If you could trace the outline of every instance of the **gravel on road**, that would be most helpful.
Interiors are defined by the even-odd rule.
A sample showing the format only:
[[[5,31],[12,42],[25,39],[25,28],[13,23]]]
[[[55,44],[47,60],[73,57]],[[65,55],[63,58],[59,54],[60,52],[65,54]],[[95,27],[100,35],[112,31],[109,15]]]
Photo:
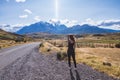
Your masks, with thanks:
[[[26,54],[21,57],[18,58],[14,61],[2,69],[0,71],[0,80],[118,80],[108,76],[107,74],[99,72],[86,65],[82,64],[77,64],[77,70],[74,70],[74,68],[70,69],[68,69],[68,66],[66,61],[58,61],[56,58],[56,54],[52,54],[48,55],[40,54],[38,50],[38,46],[36,47],[35,47],[28,53],[30,54]]]

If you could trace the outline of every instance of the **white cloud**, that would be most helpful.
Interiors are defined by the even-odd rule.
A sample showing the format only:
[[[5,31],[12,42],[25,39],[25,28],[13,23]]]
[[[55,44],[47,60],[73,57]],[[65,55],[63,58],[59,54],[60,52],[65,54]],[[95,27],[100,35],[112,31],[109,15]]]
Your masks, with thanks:
[[[111,29],[116,30],[120,30],[120,19],[115,19],[105,20],[101,20],[97,21],[93,20],[90,18],[89,18],[85,20],[86,21],[79,24],[82,25],[86,24],[90,25],[97,26],[101,28]]]
[[[111,29],[116,30],[120,30],[120,25],[112,25],[110,26],[98,26],[101,28]]]
[[[89,18],[85,20],[86,21],[79,24],[82,25],[87,24],[96,26],[97,25],[101,22],[97,21],[99,22],[93,20],[90,18]]]
[[[32,14],[32,11],[28,9],[25,9],[24,12],[29,13],[27,14],[21,15],[20,14],[19,18],[25,18],[23,19],[28,18],[28,15],[29,14]]]
[[[29,14],[32,14],[32,11],[28,9],[23,10]]]
[[[25,2],[27,0],[14,0],[19,3],[20,2]]]
[[[13,24],[15,25],[10,25],[14,27],[14,26],[21,27],[26,25],[24,24]]]
[[[12,28],[10,32],[15,32],[21,29],[25,26],[28,26],[30,24],[19,24],[21,23],[17,24],[11,25],[11,29]]]
[[[85,22],[82,22],[80,23],[81,25],[86,24],[92,25],[96,26],[101,24],[104,23],[119,22],[120,22],[120,20],[116,20],[112,19],[108,20],[102,20],[96,21],[90,18],[86,19]]]
[[[41,20],[39,16],[35,16],[34,19],[34,20],[39,21]]]
[[[11,31],[12,29],[12,27],[10,25],[6,24],[2,24],[1,26],[0,24],[0,29],[2,29],[6,31]]]
[[[120,22],[120,20],[118,19],[112,19],[108,20],[105,20],[102,22],[106,23],[115,22]]]
[[[51,19],[49,22],[53,24],[59,23],[57,24],[63,24],[67,26],[68,27],[72,27],[73,25],[77,25],[78,23],[78,21],[76,20],[71,20],[65,19],[61,20],[55,19]]]
[[[120,20],[118,19],[113,19],[109,20],[104,20],[100,22],[102,23],[98,25],[101,25],[99,27],[103,28],[116,30],[120,30]]]
[[[15,32],[19,30],[25,26],[31,25],[29,24],[22,24],[18,23],[20,24],[12,24],[10,25],[6,24],[2,24],[0,25],[0,29],[2,29],[9,32]]]
[[[19,18],[27,18],[29,16],[27,15],[20,15]]]

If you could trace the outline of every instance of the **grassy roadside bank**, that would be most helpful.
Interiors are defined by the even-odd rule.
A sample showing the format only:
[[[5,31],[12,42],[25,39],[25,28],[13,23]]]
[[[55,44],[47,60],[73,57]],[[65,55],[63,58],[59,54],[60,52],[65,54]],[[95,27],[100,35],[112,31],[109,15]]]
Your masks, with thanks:
[[[77,63],[83,63],[90,66],[94,69],[99,70],[97,71],[103,72],[109,75],[110,76],[114,76],[112,77],[120,79],[120,62],[119,64],[120,60],[120,49],[118,48],[76,48],[76,57]],[[48,42],[43,42],[40,46],[40,52],[41,52],[45,54],[56,53],[56,56],[58,60],[67,60],[67,55],[66,53],[67,47],[63,46],[55,46],[52,44]]]
[[[18,45],[23,44],[30,43],[28,42],[16,42],[13,40],[0,40],[0,49],[6,48]]]

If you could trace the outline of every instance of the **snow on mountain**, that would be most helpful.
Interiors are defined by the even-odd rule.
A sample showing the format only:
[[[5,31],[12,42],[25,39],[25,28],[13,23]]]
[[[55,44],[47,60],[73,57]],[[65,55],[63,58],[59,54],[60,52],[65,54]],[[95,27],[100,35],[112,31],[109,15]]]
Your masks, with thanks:
[[[57,24],[58,25],[62,24],[68,27],[71,27],[75,25],[78,25],[78,21],[77,20],[73,20],[63,19],[64,20],[60,19],[62,20],[52,19],[48,21],[50,23],[54,25]]]
[[[58,22],[57,22],[53,24],[46,22],[44,22],[40,21],[40,22],[27,26],[24,27],[15,33],[22,34],[35,33],[42,32],[46,33],[59,34],[93,34],[104,33],[108,33],[119,32],[117,30],[113,30],[100,28],[96,26],[86,25],[88,24],[84,25],[75,25],[71,27],[68,27],[63,24],[61,24]]]
[[[43,29],[47,26],[48,27],[44,30],[51,32],[51,27],[54,28],[55,28],[59,31],[57,32],[56,30],[53,32],[58,33],[61,31],[59,30],[65,30],[67,28],[75,27],[77,25],[84,26],[82,25],[96,26],[100,28],[106,29],[119,30],[120,30],[120,20],[104,20],[98,21],[92,20],[91,18],[87,18],[89,19],[85,19],[87,20],[81,23],[77,23],[79,22],[75,20],[71,20],[65,19],[64,20],[52,19],[46,22],[47,21],[41,21],[33,24],[37,24],[37,26],[33,28],[36,29],[34,28],[41,30],[39,29],[40,27],[42,31],[42,27]],[[3,24],[1,26],[0,24],[0,28],[6,31],[11,32],[16,32],[22,29],[22,28],[30,26],[30,25],[27,24],[26,26],[22,24],[11,25]],[[31,24],[32,26],[34,25],[32,24]]]

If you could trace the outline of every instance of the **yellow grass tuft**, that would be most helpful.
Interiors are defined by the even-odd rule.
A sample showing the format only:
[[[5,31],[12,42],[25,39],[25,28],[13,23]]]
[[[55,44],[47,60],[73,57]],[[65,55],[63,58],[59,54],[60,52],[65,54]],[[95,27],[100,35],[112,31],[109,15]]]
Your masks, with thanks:
[[[47,42],[42,42],[40,49],[39,48],[40,52],[47,54],[45,53],[48,53],[59,52],[60,50],[60,49]]]

